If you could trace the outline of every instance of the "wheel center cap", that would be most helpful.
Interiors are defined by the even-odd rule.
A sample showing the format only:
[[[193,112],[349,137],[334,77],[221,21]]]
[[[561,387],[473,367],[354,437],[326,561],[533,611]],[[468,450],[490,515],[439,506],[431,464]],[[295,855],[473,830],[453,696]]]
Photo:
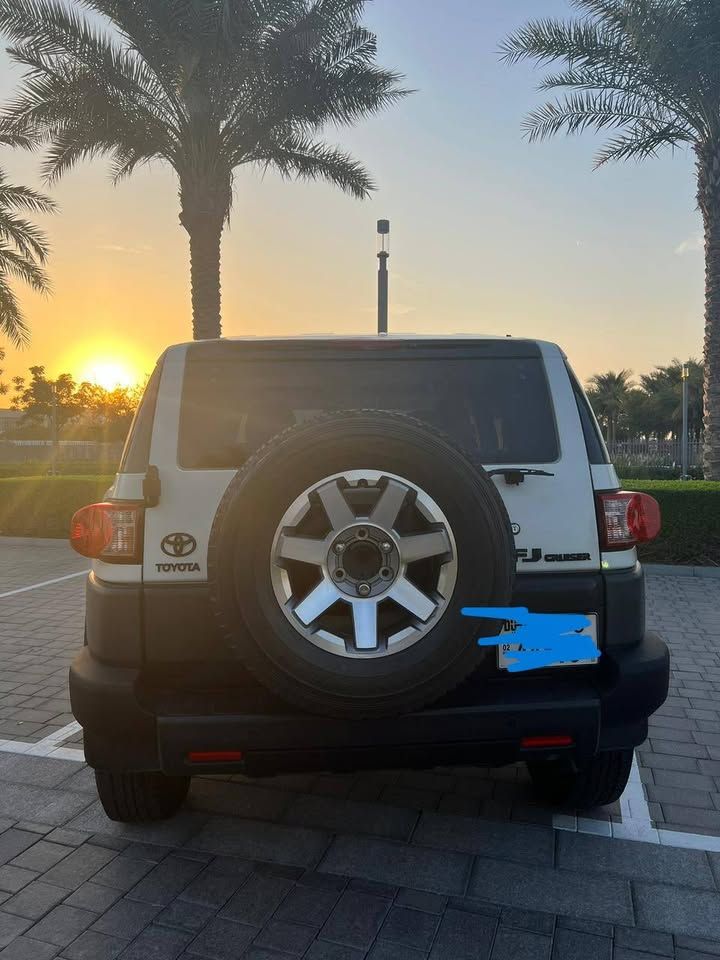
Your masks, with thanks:
[[[379,548],[373,542],[358,540],[350,544],[345,551],[343,559],[343,566],[348,576],[352,579],[360,581],[370,580],[378,576],[383,565],[383,556]]]
[[[385,594],[396,580],[400,571],[401,563],[397,546],[391,535],[380,527],[360,523],[342,532],[333,542],[328,555],[328,570],[333,581],[340,591],[353,598],[374,598]]]

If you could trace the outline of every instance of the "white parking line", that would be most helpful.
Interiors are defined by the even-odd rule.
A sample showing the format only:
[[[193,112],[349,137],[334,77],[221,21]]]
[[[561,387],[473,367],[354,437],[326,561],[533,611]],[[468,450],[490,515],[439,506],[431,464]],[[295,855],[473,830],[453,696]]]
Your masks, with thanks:
[[[556,814],[553,818],[553,826],[557,830],[589,834],[667,846],[720,852],[720,837],[666,830],[661,827],[653,827],[641,779],[636,755],[634,755],[632,770],[627,787],[620,800],[622,823],[592,820],[567,814]]]
[[[80,732],[82,728],[79,723],[74,721],[35,743],[31,743],[7,740],[0,740],[0,752],[59,759],[66,759],[83,763],[85,759],[83,750],[79,748],[71,748],[61,746],[66,740]]]
[[[86,576],[89,571],[84,570],[78,572],[54,579],[29,586],[9,591],[0,595],[0,599],[4,599],[13,596],[63,582],[75,578],[82,576]]]

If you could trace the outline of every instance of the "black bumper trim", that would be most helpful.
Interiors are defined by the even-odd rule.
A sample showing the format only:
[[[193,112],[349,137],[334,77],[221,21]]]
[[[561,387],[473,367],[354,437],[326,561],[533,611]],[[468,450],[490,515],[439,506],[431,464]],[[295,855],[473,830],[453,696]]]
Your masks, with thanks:
[[[473,706],[425,710],[411,715],[379,721],[340,720],[304,714],[174,714],[167,711],[158,716],[141,704],[138,694],[139,671],[110,667],[96,661],[86,647],[71,666],[70,687],[73,712],[86,731],[87,761],[94,767],[133,769],[161,769],[168,773],[188,773],[187,752],[231,749],[244,751],[245,763],[201,768],[207,772],[262,768],[260,772],[305,769],[336,769],[343,754],[358,753],[351,766],[358,767],[362,754],[370,764],[407,766],[410,755],[427,767],[466,757],[471,763],[511,762],[519,757],[522,736],[565,734],[573,737],[577,756],[592,756],[599,749],[636,746],[646,737],[647,718],[666,700],[669,680],[669,655],[666,645],[651,632],[636,646],[605,653],[605,669],[590,679],[587,670],[573,678],[566,668],[562,676],[489,679]]]

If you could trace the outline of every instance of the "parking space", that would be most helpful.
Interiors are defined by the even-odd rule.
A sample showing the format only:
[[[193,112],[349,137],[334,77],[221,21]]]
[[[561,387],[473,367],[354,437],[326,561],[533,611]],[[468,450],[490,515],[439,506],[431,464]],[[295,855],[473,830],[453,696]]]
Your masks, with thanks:
[[[0,540],[0,782],[0,959],[198,957],[280,960],[291,956],[322,960],[453,960],[521,958],[642,960],[660,956],[697,960],[720,955],[720,854],[720,792],[720,723],[715,684],[720,684],[720,580],[648,578],[648,616],[673,647],[673,685],[669,702],[652,720],[649,740],[638,752],[637,783],[619,805],[578,817],[572,810],[559,817],[534,803],[524,768],[368,772],[350,776],[307,775],[252,782],[241,777],[196,779],[185,811],[175,820],[154,826],[130,827],[108,822],[95,798],[92,773],[83,763],[67,700],[67,665],[82,641],[83,579],[85,564],[61,543]],[[32,755],[37,746],[61,735],[61,753]],[[656,843],[630,842],[638,823]],[[20,593],[14,591],[63,577],[72,578]]]
[[[72,722],[67,686],[67,668],[82,639],[84,609],[84,576],[89,564],[73,553],[65,543],[56,541],[27,541],[3,538],[0,542],[0,704],[0,739],[23,743],[35,743],[59,731]]]

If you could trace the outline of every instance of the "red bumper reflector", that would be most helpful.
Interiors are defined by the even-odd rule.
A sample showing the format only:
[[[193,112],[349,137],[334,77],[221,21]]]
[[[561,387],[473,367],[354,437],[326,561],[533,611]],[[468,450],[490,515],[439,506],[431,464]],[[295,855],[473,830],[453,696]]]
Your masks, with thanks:
[[[212,751],[208,752],[189,752],[188,759],[191,763],[206,764],[212,764],[229,763],[242,761],[244,756],[241,751]]]
[[[570,746],[573,745],[573,738],[569,736],[564,736],[531,737],[526,737],[521,740],[521,747],[524,749],[535,749]]]

